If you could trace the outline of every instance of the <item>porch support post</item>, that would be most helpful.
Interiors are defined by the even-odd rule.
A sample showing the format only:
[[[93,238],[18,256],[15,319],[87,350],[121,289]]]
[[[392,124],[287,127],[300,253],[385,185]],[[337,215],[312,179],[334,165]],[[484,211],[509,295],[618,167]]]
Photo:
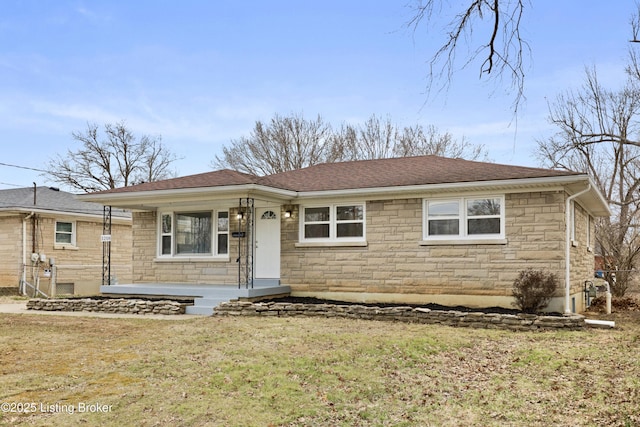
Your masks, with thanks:
[[[237,228],[238,235],[237,239],[238,245],[238,256],[236,261],[238,265],[238,289],[240,289],[242,284],[242,242],[241,238],[242,226],[242,200],[240,197],[239,201],[237,215],[237,219],[238,223]]]
[[[254,198],[239,198],[238,215],[238,263],[238,288],[244,287],[248,289],[249,287],[253,288],[253,266],[254,262],[253,257],[254,246],[253,242],[254,236]]]
[[[102,249],[102,286],[107,286],[111,284],[111,231],[112,227],[111,206],[103,206],[103,216]],[[108,239],[104,237],[108,235]]]

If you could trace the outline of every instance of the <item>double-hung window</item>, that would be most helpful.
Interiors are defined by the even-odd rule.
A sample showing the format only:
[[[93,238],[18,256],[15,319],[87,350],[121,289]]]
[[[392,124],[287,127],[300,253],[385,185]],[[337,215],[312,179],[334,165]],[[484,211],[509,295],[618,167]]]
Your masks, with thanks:
[[[227,211],[194,211],[192,212],[164,212],[160,214],[159,247],[159,252],[162,257],[175,256],[215,256],[228,254],[229,215]]]
[[[216,213],[217,217],[217,227],[215,231],[216,233],[216,244],[217,254],[222,255],[228,254],[229,248],[229,213],[225,211],[220,211]]]
[[[428,199],[424,201],[424,240],[487,239],[504,239],[504,196],[490,196],[488,197],[468,197],[445,199]]]
[[[364,204],[335,204],[331,205],[306,207],[302,207],[301,226],[301,241],[308,242],[352,242],[357,241],[361,242],[365,240],[365,208]]]
[[[64,245],[75,246],[76,242],[75,223],[67,221],[56,221],[55,226],[55,245]]]

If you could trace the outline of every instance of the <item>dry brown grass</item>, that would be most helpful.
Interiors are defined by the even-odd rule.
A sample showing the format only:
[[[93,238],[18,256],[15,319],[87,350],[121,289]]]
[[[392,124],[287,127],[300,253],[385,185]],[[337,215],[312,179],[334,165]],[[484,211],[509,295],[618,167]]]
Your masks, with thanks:
[[[0,314],[0,401],[12,405],[36,403],[38,409],[28,413],[0,411],[0,424],[63,426],[73,425],[206,426],[430,426],[539,426],[558,425],[565,426],[640,425],[640,316],[636,311],[596,317],[617,320],[616,330],[591,329],[583,332],[515,332],[338,319],[298,318],[189,318],[172,322],[152,320]],[[111,407],[106,413],[71,413],[63,409],[78,408],[81,403],[97,403]]]

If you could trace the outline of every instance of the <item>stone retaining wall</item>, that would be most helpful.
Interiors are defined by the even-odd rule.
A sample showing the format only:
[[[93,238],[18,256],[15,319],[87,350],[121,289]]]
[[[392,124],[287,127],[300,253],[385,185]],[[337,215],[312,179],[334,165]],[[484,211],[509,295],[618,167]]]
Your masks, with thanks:
[[[381,307],[357,305],[287,303],[277,302],[257,302],[233,301],[219,304],[214,310],[214,315],[223,316],[307,316],[352,318],[359,319],[397,321],[428,324],[442,324],[447,326],[485,328],[516,330],[580,330],[586,327],[584,317],[580,315],[552,316],[542,316],[526,314],[510,315],[476,312],[444,311],[431,310],[426,308],[398,307]]]
[[[174,301],[164,300],[153,301],[149,300],[131,299],[117,298],[119,299],[106,299],[75,298],[71,299],[31,299],[27,301],[27,309],[33,310],[54,311],[82,311],[127,314],[153,314],[176,315],[185,313],[185,304]]]

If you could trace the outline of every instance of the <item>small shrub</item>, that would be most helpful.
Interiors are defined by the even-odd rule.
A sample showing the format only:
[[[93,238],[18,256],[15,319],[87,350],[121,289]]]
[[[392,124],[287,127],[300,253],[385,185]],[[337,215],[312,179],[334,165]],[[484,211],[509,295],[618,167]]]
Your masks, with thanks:
[[[525,313],[536,313],[547,307],[558,285],[558,279],[555,274],[539,270],[535,270],[531,268],[520,272],[513,285],[513,296],[515,299],[514,305]]]

